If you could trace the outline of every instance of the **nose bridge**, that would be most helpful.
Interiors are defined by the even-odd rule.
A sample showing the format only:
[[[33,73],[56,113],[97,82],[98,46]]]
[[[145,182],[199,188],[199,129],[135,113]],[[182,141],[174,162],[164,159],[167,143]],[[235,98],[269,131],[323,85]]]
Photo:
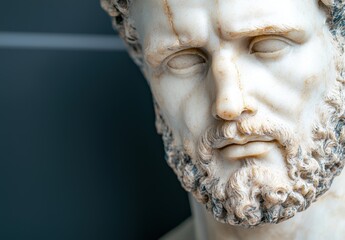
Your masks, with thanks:
[[[225,119],[223,120],[233,120],[240,116],[242,112],[246,110],[246,107],[241,79],[240,71],[238,67],[236,58],[232,56],[229,52],[221,52],[214,55],[213,61],[212,68],[216,90],[216,94],[214,103],[212,107],[214,117]]]

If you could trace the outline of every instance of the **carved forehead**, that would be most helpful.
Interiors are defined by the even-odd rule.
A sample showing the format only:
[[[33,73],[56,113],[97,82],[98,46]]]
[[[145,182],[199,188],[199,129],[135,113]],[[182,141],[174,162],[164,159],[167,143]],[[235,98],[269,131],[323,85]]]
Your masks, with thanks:
[[[286,25],[295,28],[306,28],[317,22],[323,24],[326,18],[318,8],[317,3],[312,1],[288,0],[261,0],[259,5],[256,0],[233,0],[229,1],[221,0],[214,1],[204,0],[164,0],[160,1],[154,0],[148,0],[146,1],[135,1],[132,6],[132,15],[144,48],[151,45],[159,45],[163,41],[171,41],[168,45],[173,45],[177,38],[180,44],[189,43],[192,41],[200,41],[191,45],[197,46],[209,41],[208,36],[211,32],[218,32],[225,35],[238,30],[275,25],[282,26]]]
[[[157,10],[161,12],[162,8],[156,9],[164,0],[100,0],[102,6],[108,13],[111,16],[114,28],[118,31],[120,35],[125,41],[127,43],[129,52],[139,67],[142,63],[141,54],[142,56],[142,47],[139,41],[137,31],[135,30],[141,28],[136,26],[138,22],[134,23],[130,18],[135,15],[132,13],[136,11],[142,12],[147,15],[147,19],[152,18],[156,18],[156,16],[152,16],[152,11],[144,11],[149,8],[141,9],[136,7],[138,2]],[[343,44],[342,36],[345,35],[344,27],[345,23],[344,17],[345,15],[345,1],[341,0],[315,0],[325,11],[327,15],[330,30],[335,37],[339,44]],[[234,1],[212,0],[167,0],[171,3],[176,2],[192,4],[195,7],[199,3],[214,5],[219,1],[231,4]],[[243,3],[248,1],[239,1]],[[305,2],[309,2],[309,0],[305,0]]]
[[[205,40],[210,32],[215,31],[227,33],[239,29],[243,29],[254,26],[262,27],[264,25],[276,24],[281,26],[288,24],[297,27],[299,23],[315,24],[319,18],[320,13],[324,14],[319,8],[317,1],[285,0],[262,0],[259,2],[255,0],[173,0],[151,0],[141,1],[133,0],[130,6],[130,14],[141,39],[140,40],[142,45],[147,41],[151,42],[156,40],[148,40],[146,35],[154,37],[158,36],[163,39],[171,38],[171,33],[174,35],[179,35],[179,40],[183,42],[193,41],[195,39]],[[323,18],[319,23],[323,24],[326,18],[326,14]]]
[[[256,0],[229,0],[198,1],[198,3],[191,1],[184,2],[180,0],[168,0],[167,5],[169,2],[169,7],[175,26],[175,30],[181,34],[191,33],[190,35],[203,30],[210,31],[215,30],[224,34],[227,32],[235,32],[240,29],[245,29],[251,27],[261,27],[264,25],[292,25],[296,27],[307,23],[311,24],[317,21],[320,14],[325,15],[319,9],[315,1],[287,0],[261,0],[259,5]]]

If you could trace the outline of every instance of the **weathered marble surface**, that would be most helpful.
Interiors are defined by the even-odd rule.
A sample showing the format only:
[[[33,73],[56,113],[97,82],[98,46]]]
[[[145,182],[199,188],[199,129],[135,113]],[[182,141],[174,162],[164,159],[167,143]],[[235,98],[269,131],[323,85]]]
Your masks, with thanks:
[[[344,84],[344,1],[261,0],[102,0],[102,6],[112,17],[114,25],[128,45],[129,52],[146,77],[154,98],[157,130],[163,137],[168,163],[175,172],[182,185],[193,196],[192,205],[196,239],[257,239],[322,239],[326,236],[341,240],[345,235],[344,174],[338,177],[330,190],[333,179],[340,174],[344,164],[345,125]]]

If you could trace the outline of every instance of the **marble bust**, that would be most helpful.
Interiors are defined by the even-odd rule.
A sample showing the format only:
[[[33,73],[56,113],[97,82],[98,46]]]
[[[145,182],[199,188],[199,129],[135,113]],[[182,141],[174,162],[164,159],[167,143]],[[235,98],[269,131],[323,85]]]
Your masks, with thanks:
[[[341,0],[121,0],[101,0],[102,7],[111,15],[115,27],[127,45],[129,53],[142,71],[147,80],[153,95],[156,114],[156,127],[163,138],[167,162],[176,174],[184,189],[190,193],[194,218],[194,238],[199,239],[321,239],[328,237],[335,239],[345,239],[345,176],[341,173],[345,158],[344,49],[345,3]]]

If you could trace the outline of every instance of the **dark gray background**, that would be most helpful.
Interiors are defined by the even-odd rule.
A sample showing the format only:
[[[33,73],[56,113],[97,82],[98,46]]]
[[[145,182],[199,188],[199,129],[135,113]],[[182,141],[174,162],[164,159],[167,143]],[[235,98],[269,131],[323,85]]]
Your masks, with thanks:
[[[116,51],[33,49],[10,49],[2,47],[0,51],[0,197],[0,239],[75,239],[156,239],[174,227],[190,215],[187,197],[172,171],[165,163],[162,143],[154,128],[154,117],[151,96],[149,89],[141,74],[125,52]],[[74,0],[46,1],[42,0],[18,1],[2,1],[0,9],[0,32],[114,34],[109,19],[99,6],[98,0]]]

